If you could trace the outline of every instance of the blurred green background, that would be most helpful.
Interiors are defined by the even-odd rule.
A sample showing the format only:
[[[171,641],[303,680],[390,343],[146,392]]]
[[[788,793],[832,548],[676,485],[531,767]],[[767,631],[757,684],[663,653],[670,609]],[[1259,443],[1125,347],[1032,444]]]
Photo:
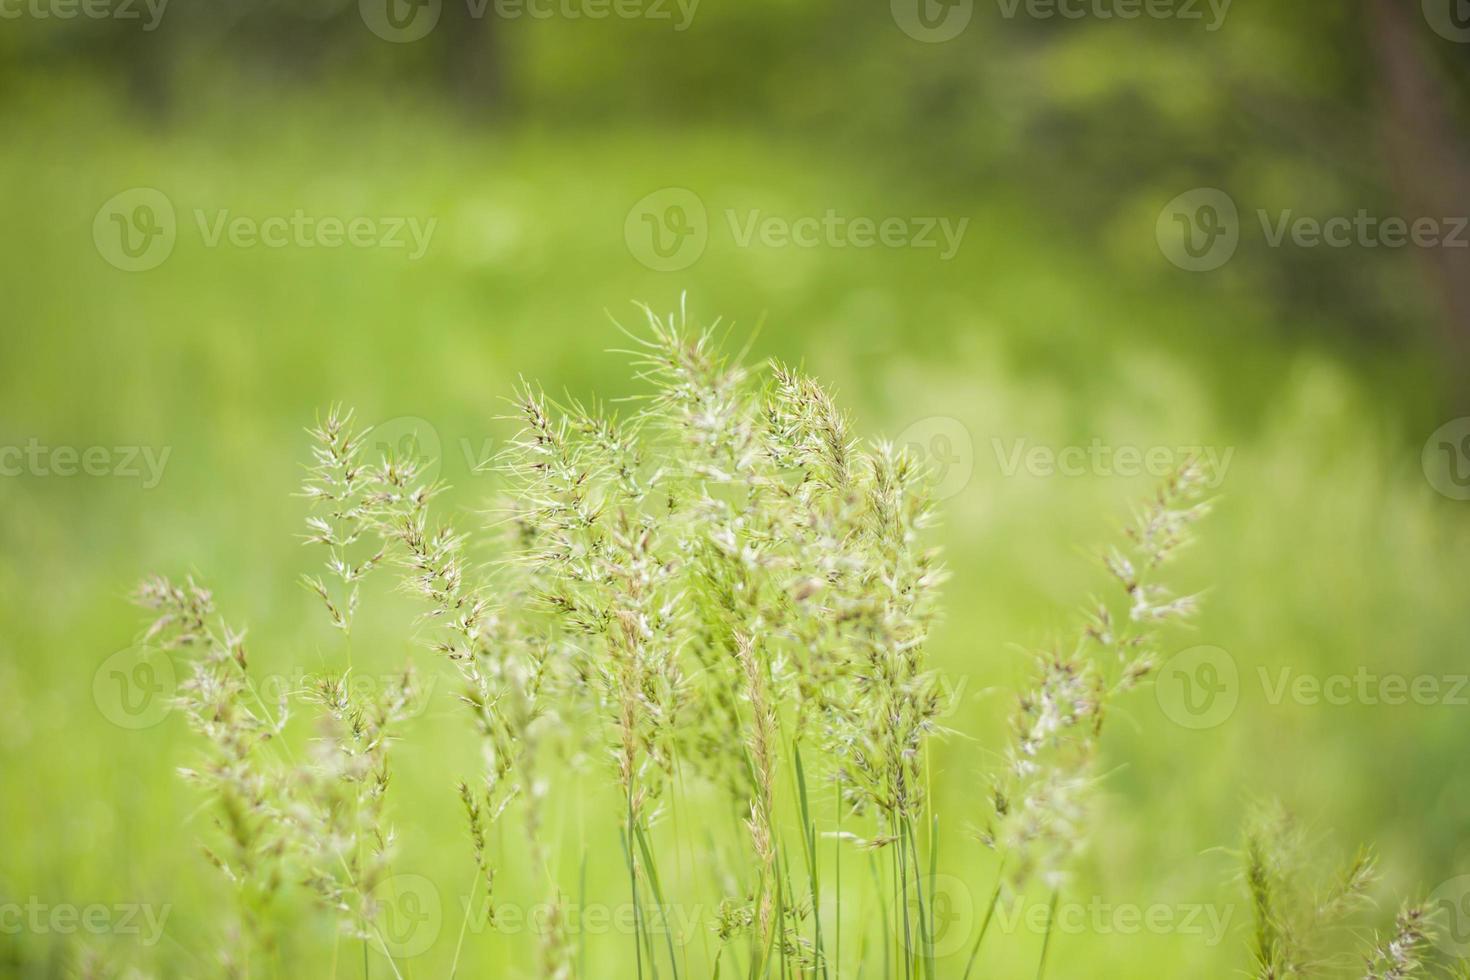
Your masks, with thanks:
[[[855,6],[793,0],[490,5],[319,0],[76,7],[63,0],[11,1],[0,24],[0,448],[0,679],[0,906],[168,905],[163,939],[0,924],[0,974],[66,976],[80,944],[159,976],[211,976],[229,891],[195,846],[208,821],[175,773],[197,750],[178,716],[123,711],[106,665],[139,631],[126,594],[145,573],[198,574],[231,622],[248,625],[258,668],[283,678],[341,662],[341,642],[297,580],[318,558],[300,546],[305,428],[332,402],[438,449],[451,506],[469,523],[496,487],[474,468],[510,435],[504,399],[521,376],[579,395],[636,394],[612,318],[637,321],[633,301],[727,323],[755,356],[797,360],[834,386],[861,433],[913,442],[941,467],[950,584],[932,656],[964,690],[934,764],[957,937],[972,930],[995,865],[973,836],[1027,651],[1068,634],[1081,601],[1105,584],[1094,556],[1154,478],[1090,455],[1073,473],[1010,463],[1018,451],[1209,449],[1227,461],[1216,510],[1176,579],[1207,594],[1198,628],[1169,642],[1224,651],[1232,709],[1198,722],[1162,681],[1111,719],[1095,837],[1069,896],[1138,908],[1210,906],[1229,930],[1075,928],[1053,942],[1054,976],[1226,976],[1246,967],[1246,911],[1229,852],[1251,799],[1280,796],[1334,850],[1374,841],[1385,858],[1384,910],[1470,870],[1467,658],[1470,503],[1465,502],[1470,267],[1455,217],[1470,213],[1470,34],[1456,0],[1161,5],[1164,16],[1112,17],[1127,3],[1038,4],[959,0]],[[382,586],[367,597],[357,656],[385,671],[412,654],[437,688],[401,746],[393,791],[403,870],[433,881],[448,912],[415,975],[443,976],[471,872],[454,782],[476,765],[447,674],[410,636],[411,603]],[[590,846],[589,899],[621,900],[616,840],[592,794],[553,801],[568,880]],[[1344,247],[1270,241],[1282,211],[1298,217],[1433,217],[1444,241],[1393,248],[1361,231]],[[1282,670],[1318,679],[1362,673],[1442,680],[1433,704],[1273,696]],[[534,943],[486,931],[467,938],[463,976],[535,976]],[[333,927],[304,904],[287,976],[331,976]],[[988,977],[1032,969],[1041,936],[1019,924],[980,961]],[[622,936],[589,936],[594,977],[624,976]],[[528,903],[541,894],[511,843],[502,895]],[[895,243],[864,246],[851,221],[897,219]],[[953,252],[921,244],[928,222],[961,231]],[[424,248],[392,247],[398,218],[416,220]]]

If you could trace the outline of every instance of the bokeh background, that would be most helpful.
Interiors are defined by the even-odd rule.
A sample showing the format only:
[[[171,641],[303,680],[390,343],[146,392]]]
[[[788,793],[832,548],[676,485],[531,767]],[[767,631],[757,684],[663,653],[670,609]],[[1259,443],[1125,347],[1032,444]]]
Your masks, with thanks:
[[[1081,601],[1106,585],[1095,555],[1154,479],[1137,458],[1172,461],[1199,447],[1223,461],[1216,511],[1176,577],[1207,599],[1196,629],[1169,642],[1217,697],[1202,715],[1179,670],[1112,717],[1095,837],[1069,893],[1082,903],[1211,910],[1228,928],[1131,927],[1106,914],[1054,938],[1054,976],[1228,976],[1246,966],[1246,912],[1231,853],[1252,800],[1280,797],[1332,854],[1372,841],[1386,867],[1381,922],[1404,896],[1435,894],[1460,940],[1470,939],[1470,776],[1467,772],[1470,484],[1470,28],[1463,0],[1322,0],[1269,4],[897,0],[859,5],[803,0],[501,0],[251,0],[157,3],[0,0],[0,679],[0,958],[3,976],[68,976],[79,944],[156,976],[208,976],[230,893],[195,845],[208,820],[174,771],[196,757],[184,724],[113,654],[130,648],[141,624],[126,595],[145,573],[197,574],[249,635],[259,669],[287,679],[338,662],[342,645],[298,578],[318,557],[300,546],[305,426],[337,401],[437,457],[451,506],[468,522],[496,488],[476,467],[511,434],[504,399],[522,375],[580,396],[637,394],[613,320],[637,322],[636,302],[731,324],[734,343],[797,362],[834,384],[861,433],[913,443],[940,467],[951,582],[932,655],[963,691],[935,766],[956,935],[969,934],[995,866],[972,833],[1028,651],[1067,635]],[[454,781],[476,764],[446,673],[412,640],[409,602],[385,588],[368,596],[358,661],[384,671],[411,655],[441,684],[401,747],[394,789],[402,867],[432,882],[448,912],[414,972],[444,976],[470,871]],[[125,929],[33,928],[17,908],[168,906],[156,943]],[[556,801],[556,834],[594,847],[588,892],[621,897],[615,839],[586,830],[601,814],[583,797]],[[535,976],[534,944],[487,930],[468,937],[463,976]],[[289,976],[331,976],[332,927],[303,906]],[[1041,937],[1021,923],[981,959],[986,976],[1031,970]],[[624,976],[621,937],[592,936],[593,977]],[[1346,698],[1278,691],[1281,679],[1356,677]],[[1435,695],[1395,697],[1388,677],[1434,680]],[[540,895],[512,855],[505,894]],[[1296,220],[1353,219],[1328,243]],[[1381,221],[1428,219],[1411,242]]]

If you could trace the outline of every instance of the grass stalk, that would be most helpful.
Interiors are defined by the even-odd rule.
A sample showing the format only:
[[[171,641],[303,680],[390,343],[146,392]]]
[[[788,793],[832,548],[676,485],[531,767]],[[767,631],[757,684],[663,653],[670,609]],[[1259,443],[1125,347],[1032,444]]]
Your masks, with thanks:
[[[1053,888],[1048,905],[1047,927],[1045,932],[1036,976],[1037,980],[1043,980],[1048,953],[1049,952],[1059,894],[1059,888]]]
[[[961,980],[968,980],[977,960],[980,949],[990,924],[1002,891],[1004,880],[1004,864],[997,871],[997,880],[989,901],[986,907],[986,911],[979,931],[973,944]]]
[[[635,948],[635,962],[637,977],[641,980],[643,976],[642,951],[642,938],[643,926],[637,881],[637,875],[631,843],[629,839],[633,825],[633,815],[631,789],[629,790],[626,827],[620,830],[620,837],[629,876],[630,894],[633,905],[635,924],[634,944]]]
[[[470,917],[473,913],[475,899],[481,875],[477,867],[472,880],[472,885],[458,934],[456,945],[449,973],[450,980],[456,977],[465,940]]]
[[[797,783],[799,807],[803,828],[803,840],[809,880],[809,892],[812,905],[813,925],[813,937],[817,969],[824,978],[828,976],[821,922],[821,896],[816,829],[809,801],[805,770],[799,745],[793,744],[793,767]]]
[[[679,978],[679,970],[671,933],[668,922],[668,907],[665,902],[652,852],[649,846],[646,835],[641,825],[635,825],[634,829],[640,853],[642,854],[655,904],[662,918],[662,930],[664,934],[671,968],[675,980]]]
[[[842,900],[841,850],[842,846],[841,829],[842,805],[840,786],[834,794],[834,825],[836,832],[833,845],[835,908],[833,956],[834,971],[840,979],[841,973]]]
[[[897,843],[900,848],[907,847],[912,863],[917,911],[918,949],[915,951],[923,968],[924,977],[933,980],[933,938],[924,896],[923,865],[920,859],[915,832],[911,817],[905,816],[902,823],[904,838]]]

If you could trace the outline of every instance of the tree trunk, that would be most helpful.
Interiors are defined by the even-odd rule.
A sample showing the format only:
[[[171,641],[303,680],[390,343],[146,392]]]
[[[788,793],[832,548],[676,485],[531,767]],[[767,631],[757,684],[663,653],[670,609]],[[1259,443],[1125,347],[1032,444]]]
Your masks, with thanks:
[[[1429,46],[1439,40],[1420,15],[1419,3],[1405,0],[1366,0],[1371,44],[1378,65],[1381,96],[1381,134],[1397,197],[1409,211],[1405,218],[1428,217],[1439,220],[1470,217],[1470,158],[1433,63]],[[1448,388],[1454,410],[1470,410],[1470,248],[1441,246],[1417,249],[1441,306],[1441,333],[1445,351]],[[1447,235],[1454,227],[1447,223],[1441,227]]]

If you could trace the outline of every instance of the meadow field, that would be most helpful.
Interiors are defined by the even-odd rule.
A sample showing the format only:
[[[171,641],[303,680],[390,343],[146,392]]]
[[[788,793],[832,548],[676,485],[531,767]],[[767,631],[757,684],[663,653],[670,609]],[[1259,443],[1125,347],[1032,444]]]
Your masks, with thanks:
[[[1370,942],[1407,900],[1430,900],[1443,928],[1431,954],[1446,963],[1470,949],[1470,781],[1464,777],[1470,533],[1444,409],[1425,348],[1339,345],[1294,327],[1235,264],[1201,277],[1160,255],[1154,219],[1171,195],[1142,193],[1093,245],[998,185],[938,191],[799,139],[727,126],[577,131],[523,125],[466,135],[439,108],[404,99],[363,112],[332,90],[185,116],[182,124],[155,128],[90,81],[15,87],[0,112],[6,225],[0,346],[0,445],[16,448],[0,484],[0,967],[4,976],[215,976],[236,924],[236,891],[201,849],[218,834],[209,795],[178,777],[205,749],[176,701],[189,659],[139,655],[149,617],[129,597],[150,574],[207,586],[224,622],[248,632],[250,668],[267,694],[299,695],[319,672],[344,670],[372,698],[411,660],[425,695],[398,727],[383,821],[392,827],[391,959],[294,883],[270,905],[278,949],[247,972],[266,977],[547,977],[545,933],[559,928],[578,977],[712,976],[723,900],[740,893],[746,816],[713,784],[690,774],[648,821],[667,921],[637,964],[621,799],[594,714],[547,720],[555,761],[537,795],[544,862],[502,821],[488,835],[497,911],[488,921],[458,786],[485,766],[454,667],[428,646],[434,627],[390,571],[367,579],[349,642],[301,579],[322,569],[322,551],[306,546],[311,430],[341,404],[372,430],[368,450],[407,448],[446,488],[435,511],[469,533],[468,566],[496,565],[504,551],[484,525],[507,479],[487,464],[514,443],[520,386],[539,383],[553,400],[617,401],[650,393],[623,352],[650,310],[716,332],[758,375],[773,357],[828,385],[859,441],[890,439],[933,470],[936,523],[927,534],[948,568],[926,652],[947,699],[927,748],[929,976],[962,977],[1002,868],[983,840],[1017,698],[1034,673],[1034,651],[1072,644],[1088,599],[1110,588],[1101,555],[1169,470],[1205,457],[1212,510],[1168,574],[1176,590],[1201,599],[1192,622],[1160,632],[1154,677],[1110,704],[1079,852],[1060,888],[1038,879],[1002,891],[972,976],[1034,976],[1045,945],[1048,976],[1229,977],[1252,971],[1252,903],[1242,872],[1243,824],[1264,800],[1293,812],[1324,868],[1371,844],[1382,872],[1354,934]],[[904,977],[886,854],[824,833],[813,838],[823,875],[842,874],[815,909],[833,964],[787,975]],[[137,272],[110,246],[107,202],[144,187],[173,208],[171,252]],[[703,252],[686,265],[641,236],[644,199],[656,237],[673,188],[705,209]],[[932,226],[934,247],[853,246],[851,219],[903,216],[905,236]],[[816,764],[800,796],[825,820],[845,806]],[[791,232],[796,219],[834,213],[848,222],[810,248]],[[789,759],[778,778],[786,840],[803,839]],[[367,246],[334,246],[320,222],[369,217]],[[279,740],[304,755],[317,731],[300,704]],[[754,971],[738,941],[723,975]],[[852,816],[840,824],[855,837],[876,832]]]

